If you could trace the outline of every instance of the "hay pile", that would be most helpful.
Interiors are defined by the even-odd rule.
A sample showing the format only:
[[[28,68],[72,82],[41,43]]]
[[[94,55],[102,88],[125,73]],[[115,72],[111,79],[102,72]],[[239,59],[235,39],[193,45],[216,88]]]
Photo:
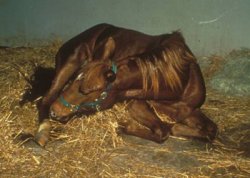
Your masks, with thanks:
[[[37,48],[32,48],[0,49],[0,154],[0,177],[121,177],[223,177],[250,177],[250,122],[249,118],[250,112],[250,98],[243,98],[227,96],[210,89],[208,91],[208,98],[202,110],[218,124],[220,131],[218,138],[213,144],[209,144],[193,141],[183,139],[171,138],[161,145],[157,144],[137,138],[116,134],[117,123],[116,120],[126,117],[124,109],[124,104],[118,104],[111,109],[91,116],[74,119],[65,125],[57,123],[53,123],[53,128],[51,141],[44,150],[38,147],[26,147],[20,144],[14,142],[16,135],[22,132],[30,133],[34,133],[37,127],[37,111],[35,102],[27,103],[22,107],[19,104],[23,94],[25,87],[27,87],[27,80],[32,74],[37,66],[49,67],[53,67],[54,63],[54,56],[61,43],[54,43],[48,46]],[[216,70],[215,67],[219,61],[210,56],[208,68],[204,71],[208,79]]]
[[[215,76],[214,76],[210,82],[210,85],[214,88],[230,95],[246,96],[250,96],[250,50],[246,48],[242,48],[242,49],[233,51],[225,58],[224,63],[220,71],[217,71]]]

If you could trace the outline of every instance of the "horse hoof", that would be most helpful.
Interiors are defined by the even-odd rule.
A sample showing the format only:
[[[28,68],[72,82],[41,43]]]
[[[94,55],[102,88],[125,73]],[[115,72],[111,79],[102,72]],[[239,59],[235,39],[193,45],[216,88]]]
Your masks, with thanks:
[[[42,146],[37,142],[32,134],[28,133],[21,133],[17,135],[16,135],[14,139],[14,143],[20,145],[22,145],[29,148],[35,148],[39,146],[40,147]]]
[[[42,132],[37,133],[34,138],[34,141],[42,147],[46,147],[45,146],[49,139],[49,136],[45,133],[41,131]]]
[[[16,135],[12,135],[14,136],[14,140],[13,140],[15,144],[19,144],[22,145],[29,141],[30,139],[31,141],[34,137],[32,134],[28,133],[23,133],[23,132]]]
[[[51,124],[49,120],[44,120],[39,126],[38,130],[35,136],[35,140],[40,146],[44,147],[48,141],[49,139],[51,127]]]

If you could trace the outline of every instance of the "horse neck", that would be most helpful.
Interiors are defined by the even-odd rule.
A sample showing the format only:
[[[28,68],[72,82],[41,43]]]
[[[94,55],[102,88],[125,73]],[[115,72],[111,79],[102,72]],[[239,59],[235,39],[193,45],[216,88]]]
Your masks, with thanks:
[[[114,88],[117,90],[125,90],[133,88],[136,89],[141,89],[142,87],[142,77],[135,60],[131,59],[127,59],[129,60],[122,60],[117,62],[118,69],[116,77],[116,80],[114,84]]]

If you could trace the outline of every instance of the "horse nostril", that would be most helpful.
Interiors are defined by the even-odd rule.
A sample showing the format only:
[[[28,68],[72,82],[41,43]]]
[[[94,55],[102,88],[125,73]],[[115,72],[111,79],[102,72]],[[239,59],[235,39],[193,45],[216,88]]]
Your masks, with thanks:
[[[50,112],[50,117],[53,119],[55,119],[57,116],[55,112],[51,109]]]

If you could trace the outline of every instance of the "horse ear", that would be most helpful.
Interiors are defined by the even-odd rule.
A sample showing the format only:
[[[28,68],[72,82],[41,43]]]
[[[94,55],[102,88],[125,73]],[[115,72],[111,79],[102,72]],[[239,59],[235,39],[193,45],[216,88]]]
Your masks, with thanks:
[[[111,37],[110,37],[103,43],[102,43],[96,48],[94,57],[96,58],[94,59],[109,60],[112,58],[112,57],[114,53],[115,47],[115,42],[113,38]]]
[[[104,47],[101,57],[102,60],[110,60],[110,58],[112,58],[115,48],[115,42],[113,38],[111,37],[109,37],[104,45]]]

